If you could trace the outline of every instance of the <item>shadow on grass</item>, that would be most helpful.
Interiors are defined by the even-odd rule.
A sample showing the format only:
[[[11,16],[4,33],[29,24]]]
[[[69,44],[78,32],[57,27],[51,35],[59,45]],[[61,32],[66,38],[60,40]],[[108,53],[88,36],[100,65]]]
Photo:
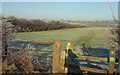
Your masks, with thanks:
[[[65,67],[69,68],[68,69],[68,75],[73,75],[74,72],[75,74],[78,73],[76,74],[80,73],[78,74],[83,75],[82,72],[79,67],[79,62],[74,58],[79,58],[75,55],[77,54],[75,54],[70,50],[68,50],[68,55],[65,61],[67,61],[65,63]]]

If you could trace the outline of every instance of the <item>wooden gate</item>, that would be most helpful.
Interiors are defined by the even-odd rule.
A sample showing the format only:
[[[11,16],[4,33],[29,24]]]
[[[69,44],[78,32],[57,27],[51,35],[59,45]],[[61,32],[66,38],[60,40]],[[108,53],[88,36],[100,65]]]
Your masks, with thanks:
[[[93,57],[93,56],[83,56],[84,55],[76,54],[76,58],[75,58],[75,61],[73,60],[74,63],[76,61],[76,59],[79,60],[80,59],[80,60],[97,61],[97,62],[100,61],[100,62],[107,62],[109,64],[107,66],[108,67],[108,70],[105,70],[105,69],[98,69],[98,68],[94,67],[91,68],[91,67],[87,67],[87,66],[80,66],[78,64],[77,65],[76,64],[68,64],[69,66],[68,67],[66,67],[69,73],[69,68],[70,66],[74,66],[74,67],[77,66],[78,67],[79,66],[79,68],[82,71],[81,73],[88,73],[88,72],[92,72],[92,73],[98,73],[98,74],[110,74],[110,75],[113,75],[115,72],[114,72],[114,65],[115,65],[115,47],[111,47],[109,52],[109,58]],[[69,55],[71,55],[71,54],[69,54],[69,50],[68,53],[66,54],[66,57],[69,57]],[[120,73],[120,60],[119,60],[119,71],[118,72]],[[70,51],[72,51],[71,49],[69,49]],[[70,57],[72,60],[73,58]],[[89,64],[89,63],[86,63]],[[70,52],[71,53],[71,52]]]
[[[45,44],[49,45],[53,45],[53,49],[51,50],[34,49],[29,49],[30,53],[31,51],[30,56],[36,57],[38,61],[39,57],[40,58],[43,60],[42,58],[46,58],[49,59],[50,57],[50,60],[44,60],[44,62],[49,62],[53,63],[50,65],[44,64],[40,64],[41,68],[42,67],[46,66],[45,67],[51,66],[51,73],[68,73],[68,67],[66,67],[64,66],[66,61],[66,56],[67,58],[69,54],[67,53],[69,52],[66,52],[62,51],[61,46],[62,45],[58,42],[17,42],[20,43],[35,44],[40,45],[38,44],[43,45],[47,45]],[[109,53],[109,58],[104,58],[89,56],[85,56],[77,54],[76,53],[77,58],[74,59],[80,60],[78,59],[83,60],[97,61],[101,61],[109,63],[110,64],[106,66],[108,66],[108,70],[103,70],[95,68],[88,67],[84,66],[82,66],[76,65],[78,66],[79,66],[80,70],[88,72],[91,72],[105,74],[113,74],[114,72],[115,56],[115,48],[113,47],[111,47]],[[51,53],[50,55],[46,55],[42,54],[44,55],[38,54],[41,53],[46,53],[45,52]],[[119,62],[119,69],[118,73],[120,73],[120,59]],[[77,64],[72,64],[72,66],[77,66],[75,65]],[[69,47],[68,47],[68,48],[72,49]],[[37,54],[32,54],[35,53]]]
[[[41,45],[53,45],[53,46],[52,50],[37,49],[34,49],[28,48],[29,50],[29,55],[31,58],[32,59],[39,60],[37,61],[40,63],[41,61],[40,68],[44,67],[48,67],[46,68],[49,69],[51,72],[48,73],[65,73],[63,72],[64,70],[64,61],[63,63],[64,59],[61,59],[61,55],[62,57],[61,53],[62,55],[61,44],[58,42],[17,42],[17,44],[24,44],[22,43],[26,44],[30,44]],[[10,50],[18,50],[20,49],[7,48]],[[43,64],[45,63],[49,63],[49,62],[52,64]],[[49,53],[50,54],[45,54],[45,53]],[[46,59],[50,59],[51,60],[46,60]],[[32,64],[34,61],[35,60],[33,60]],[[63,56],[64,58],[64,55]]]

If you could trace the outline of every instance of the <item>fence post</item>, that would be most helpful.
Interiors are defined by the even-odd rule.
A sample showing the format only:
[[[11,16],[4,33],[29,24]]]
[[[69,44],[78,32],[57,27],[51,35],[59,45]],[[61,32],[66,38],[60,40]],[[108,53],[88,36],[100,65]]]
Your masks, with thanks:
[[[109,72],[107,72],[111,75],[112,74],[113,75],[114,71],[115,58],[115,47],[111,47],[110,49],[109,58]]]
[[[61,44],[59,42],[55,42],[53,52],[52,67],[52,73],[59,73],[60,71],[60,62],[61,50]]]

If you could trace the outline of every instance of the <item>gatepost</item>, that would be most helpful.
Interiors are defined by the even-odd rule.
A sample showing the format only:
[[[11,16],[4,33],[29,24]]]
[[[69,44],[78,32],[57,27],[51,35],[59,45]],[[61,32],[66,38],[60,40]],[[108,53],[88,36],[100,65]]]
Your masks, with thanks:
[[[109,72],[107,72],[111,75],[115,74],[114,73],[114,69],[115,59],[115,47],[111,47],[110,49],[109,58]]]
[[[61,50],[61,44],[59,42],[55,42],[53,51],[53,55],[52,66],[52,73],[59,73],[60,71],[60,62]]]

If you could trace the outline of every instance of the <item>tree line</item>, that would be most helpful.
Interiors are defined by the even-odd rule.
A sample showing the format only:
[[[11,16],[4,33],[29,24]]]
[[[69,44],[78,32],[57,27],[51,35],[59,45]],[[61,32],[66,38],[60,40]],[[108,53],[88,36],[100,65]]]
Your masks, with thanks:
[[[79,28],[84,27],[86,26],[79,25],[75,25],[62,22],[58,21],[51,21],[47,22],[40,19],[32,19],[18,18],[11,16],[12,17],[7,17],[8,20],[14,25],[16,33],[17,32],[25,32],[40,31],[55,30],[66,28]]]

